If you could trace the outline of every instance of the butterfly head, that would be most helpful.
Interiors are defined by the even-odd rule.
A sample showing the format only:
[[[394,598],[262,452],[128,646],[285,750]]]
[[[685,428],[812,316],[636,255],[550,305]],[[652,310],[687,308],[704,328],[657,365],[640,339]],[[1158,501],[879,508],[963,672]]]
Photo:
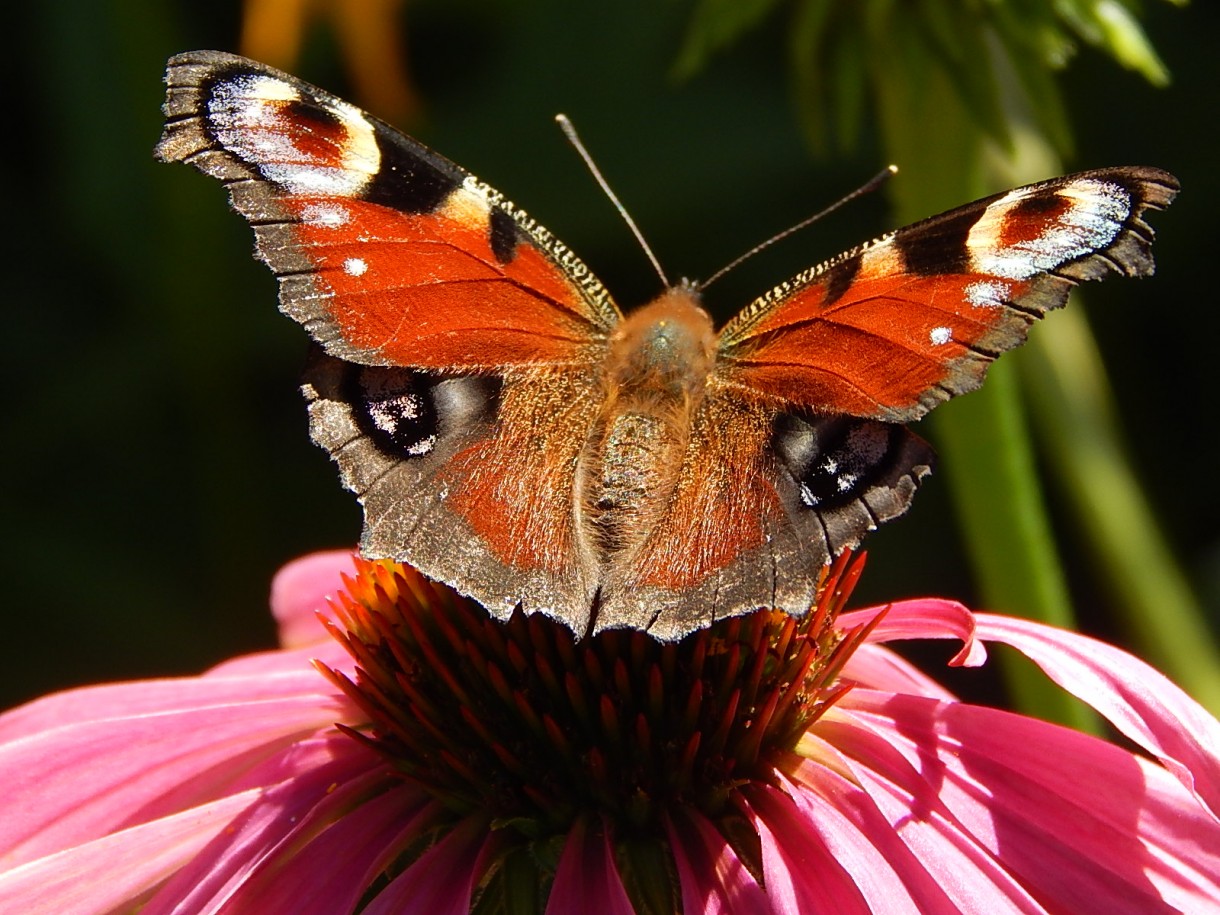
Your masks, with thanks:
[[[694,393],[702,387],[712,369],[716,351],[716,336],[711,317],[701,306],[695,286],[685,283],[667,290],[651,302],[631,313],[619,324],[612,336],[606,376],[611,387],[648,388],[658,392],[667,391]]]

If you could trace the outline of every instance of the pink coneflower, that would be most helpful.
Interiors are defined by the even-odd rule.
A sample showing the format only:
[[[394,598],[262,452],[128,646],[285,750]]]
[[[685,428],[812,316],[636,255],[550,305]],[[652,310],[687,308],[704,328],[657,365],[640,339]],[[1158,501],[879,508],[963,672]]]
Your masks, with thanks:
[[[0,912],[127,912],[381,913],[568,912],[645,913],[1204,912],[1220,910],[1220,724],[1154,670],[1115,648],[1078,635],[933,599],[841,613],[861,563],[841,561],[829,570],[817,604],[803,621],[765,612],[727,621],[668,645],[627,630],[581,639],[541,615],[494,623],[479,606],[403,567],[359,562],[354,580],[340,582],[347,554],[322,554],[290,564],[277,579],[272,601],[287,647],[227,662],[199,677],[91,687],[46,697],[0,717],[0,771],[7,801],[0,836]],[[1013,645],[1108,719],[1138,752],[1060,726],[960,701],[881,644],[909,638],[955,638],[965,643],[954,664],[981,665],[988,640]],[[330,641],[312,617],[330,594]]]

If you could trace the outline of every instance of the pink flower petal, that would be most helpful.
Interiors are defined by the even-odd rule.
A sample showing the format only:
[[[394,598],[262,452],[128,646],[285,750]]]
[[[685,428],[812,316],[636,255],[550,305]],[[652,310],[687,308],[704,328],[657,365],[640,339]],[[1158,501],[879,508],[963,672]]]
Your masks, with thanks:
[[[244,655],[229,659],[206,671],[202,676],[260,676],[288,671],[303,672],[307,671],[317,677],[315,661],[319,661],[328,667],[348,671],[354,670],[354,663],[350,655],[337,640],[328,637],[328,641],[293,649],[278,649]]]
[[[108,834],[90,842],[0,873],[0,911],[25,915],[135,911],[136,903],[198,852],[220,830],[256,797],[255,791],[230,796],[165,818]]]
[[[871,915],[872,911],[852,878],[789,797],[776,789],[765,787],[750,791],[749,802],[753,815],[753,822],[761,840],[765,887],[776,915],[800,915],[813,912],[832,912],[838,915]]]
[[[0,779],[6,788],[6,812],[0,824],[0,867],[8,867],[98,838],[110,832],[214,800],[231,790],[233,779],[257,761],[352,714],[346,701],[317,692],[326,682],[315,673],[307,679],[296,674],[254,681],[244,678],[204,678],[158,681],[78,690],[49,697],[10,713],[22,723],[42,725],[25,736],[0,742]]]
[[[280,645],[285,648],[296,648],[330,641],[330,637],[318,621],[316,612],[327,610],[329,600],[344,588],[342,575],[353,575],[355,569],[352,550],[335,550],[310,554],[290,562],[281,568],[274,578],[271,587],[271,611],[278,624]]]
[[[700,813],[691,810],[677,820],[666,824],[680,882],[683,912],[707,915],[734,915],[739,912],[754,915],[770,915],[774,913],[765,891],[756,881],[721,834]]]
[[[1220,723],[1161,673],[1124,651],[1089,637],[1029,621],[990,614],[977,614],[979,637],[1013,646],[1037,663],[1052,680],[1099,711],[1124,735],[1152,753],[1216,816],[1220,818]]]
[[[952,701],[956,699],[955,695],[891,650],[879,645],[866,643],[860,646],[849,658],[843,669],[843,677],[870,688],[892,692],[913,694]]]
[[[857,689],[843,698],[834,716],[824,716],[815,729],[853,763],[853,778],[865,787],[905,840],[918,836],[910,824],[936,822],[944,840],[961,842],[954,831],[971,838],[1048,909],[1078,913],[1144,913],[1205,910],[1220,905],[1220,826],[1162,769],[1098,738],[1033,719],[992,709]]]
[[[975,615],[960,603],[942,599],[929,598],[896,602],[889,605],[844,613],[838,619],[839,629],[848,629],[865,624],[881,615],[881,620],[869,635],[867,641],[874,643],[909,639],[954,638],[963,641],[963,647],[950,663],[955,666],[981,666],[986,660],[986,651],[982,644],[974,639]]]
[[[791,796],[812,830],[818,833],[836,861],[848,871],[870,905],[870,912],[958,915],[961,911],[1037,913],[1041,911],[1021,888],[1001,875],[999,887],[984,875],[974,876],[975,868],[969,854],[960,854],[955,848],[923,842],[914,847],[908,837],[900,837],[889,819],[882,813],[867,792],[842,776],[809,763],[797,770]],[[926,822],[914,827],[926,829]]]
[[[303,742],[252,772],[247,780],[261,786],[255,799],[152,899],[142,915],[177,912],[208,913],[227,910],[294,913],[311,911],[328,912],[327,907],[309,909],[320,901],[331,901],[345,891],[359,893],[368,882],[356,884],[366,873],[360,866],[360,855],[375,857],[386,850],[368,846],[384,836],[377,831],[381,817],[408,819],[428,802],[421,794],[387,773],[384,760],[348,737],[334,731],[325,737]],[[307,855],[311,860],[338,840],[336,820],[348,831],[363,830],[370,834],[349,856],[345,850],[334,852],[336,861],[345,859],[349,869],[323,867],[304,875],[294,870]],[[328,890],[296,896],[277,909],[278,895],[306,885],[311,878],[338,880]],[[390,836],[402,828],[400,819],[391,824]],[[357,811],[348,819],[341,819],[350,811]],[[328,911],[345,911],[338,906]]]
[[[1030,915],[1045,912],[982,844],[925,794],[934,794],[934,789],[914,773],[911,778],[917,793],[904,793],[896,786],[870,775],[863,778],[854,773],[852,777],[869,796],[869,810],[861,801],[856,815],[871,819],[875,812],[888,827],[893,841],[901,841],[917,863],[903,862],[904,855],[883,838],[880,824],[869,823],[869,832],[889,862],[902,862],[901,872],[907,880],[920,870],[929,874],[951,902],[950,912],[1023,913]],[[810,787],[829,779],[832,789],[818,788],[831,800],[841,789],[835,785],[837,773],[829,774],[811,761],[797,769],[793,778]],[[879,757],[902,762],[896,749],[886,745],[885,737],[870,733],[871,749]],[[833,756],[857,773],[858,767],[833,750]],[[837,739],[839,731],[830,724],[824,729]],[[933,907],[933,900],[921,899],[921,905]],[[842,792],[843,801],[852,797],[850,790]],[[937,901],[932,911],[938,910],[943,903]]]
[[[190,677],[146,680],[86,687],[52,694],[32,701],[0,715],[0,743],[23,739],[42,731],[94,721],[106,721],[230,703],[313,696],[321,703],[338,702],[338,692],[309,663],[305,654],[284,653],[282,665],[259,664],[256,676],[243,672],[215,671],[202,678]]]
[[[440,842],[430,849],[394,880],[362,911],[362,915],[468,915],[481,851],[490,831],[485,821],[478,818],[470,818],[457,826]]]
[[[634,915],[634,911],[618,873],[609,839],[603,832],[591,835],[589,827],[582,821],[578,821],[567,837],[545,911],[546,915],[584,915],[590,911],[590,905],[596,903],[598,915]]]

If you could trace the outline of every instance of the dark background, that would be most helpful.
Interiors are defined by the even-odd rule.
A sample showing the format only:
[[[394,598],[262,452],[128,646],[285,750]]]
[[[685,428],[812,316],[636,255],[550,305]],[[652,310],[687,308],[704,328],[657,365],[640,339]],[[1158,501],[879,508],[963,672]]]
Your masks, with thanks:
[[[359,533],[359,507],[339,486],[329,459],[310,443],[296,383],[306,344],[303,332],[276,312],[273,278],[250,258],[251,231],[227,206],[220,185],[186,168],[154,164],[165,57],[194,47],[237,50],[239,3],[60,2],[17,4],[6,14],[4,247],[2,572],[5,636],[0,642],[0,707],[64,685],[197,671],[232,654],[274,644],[265,602],[270,578],[280,564],[308,550],[353,544]],[[756,30],[688,82],[669,77],[690,13],[689,2],[417,2],[407,6],[404,21],[412,75],[426,109],[407,130],[505,192],[578,251],[626,307],[657,292],[654,274],[551,120],[557,110],[568,113],[672,275],[707,276],[749,246],[855,187],[887,161],[870,138],[853,158],[815,161],[798,127],[784,50],[783,15]],[[1163,91],[1085,49],[1063,79],[1079,142],[1071,169],[1122,164],[1155,164],[1177,173],[1185,190],[1173,210],[1156,218],[1158,275],[1150,281],[1106,283],[1087,302],[1118,394],[1131,453],[1182,563],[1214,615],[1220,600],[1220,544],[1216,532],[1216,374],[1220,325],[1214,228],[1220,196],[1214,133],[1220,104],[1214,49],[1220,10],[1205,1],[1184,9],[1149,2],[1146,28],[1175,77]],[[943,487],[934,476],[907,516],[869,538],[870,563],[855,604],[925,594],[974,598]],[[758,257],[714,287],[708,302],[721,319],[782,279],[890,226],[880,194]],[[1106,619],[1096,576],[1073,539],[1076,529],[1057,514],[1060,541],[1085,623]],[[296,74],[358,102],[325,29],[312,34]]]

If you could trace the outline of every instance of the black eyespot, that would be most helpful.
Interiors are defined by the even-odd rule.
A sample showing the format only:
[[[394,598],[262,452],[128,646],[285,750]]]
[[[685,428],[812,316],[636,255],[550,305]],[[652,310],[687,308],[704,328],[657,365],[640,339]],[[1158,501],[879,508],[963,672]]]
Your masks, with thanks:
[[[434,391],[441,379],[416,370],[398,367],[354,366],[348,378],[346,396],[358,425],[374,442],[380,450],[404,458],[422,457],[432,452],[436,445],[440,431],[440,423]]]
[[[358,427],[383,453],[405,460],[428,457],[440,447],[451,447],[464,434],[486,426],[495,419],[498,408],[501,380],[491,376],[447,376],[404,367],[363,366],[349,363],[344,366],[341,399],[346,402]]]
[[[797,483],[801,502],[810,509],[823,510],[853,501],[890,472],[892,463],[904,438],[902,426],[847,417],[821,417],[807,419],[791,415],[782,415],[776,423],[775,444],[777,452]]]

